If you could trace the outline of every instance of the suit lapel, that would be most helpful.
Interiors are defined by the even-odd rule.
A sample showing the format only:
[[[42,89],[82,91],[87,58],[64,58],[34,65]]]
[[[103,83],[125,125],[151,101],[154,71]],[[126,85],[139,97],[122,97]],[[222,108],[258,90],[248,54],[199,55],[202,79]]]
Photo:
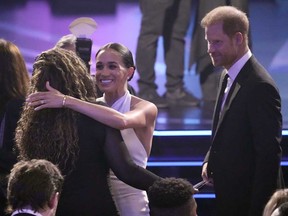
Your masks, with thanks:
[[[221,113],[220,116],[218,123],[218,125],[222,122],[223,116],[225,116],[226,113],[229,109],[233,101],[241,87],[241,85],[240,84],[236,82],[236,79],[235,81],[231,87],[231,88],[227,96],[227,98],[224,105]]]
[[[251,65],[255,60],[253,56],[246,62],[246,63],[240,71],[233,83],[229,92],[226,99],[226,100],[221,113],[220,111],[216,112],[217,107],[215,108],[213,119],[212,136],[212,143],[222,123],[225,116],[229,110],[234,99],[236,98],[237,94],[245,82],[249,74],[251,69]],[[219,96],[218,94],[217,102],[217,106],[219,105]]]
[[[215,117],[218,119],[217,122],[216,121],[214,126],[214,120],[213,123],[213,127],[214,129],[212,133],[212,141],[213,141],[217,134],[219,128],[225,116],[229,110],[230,107],[232,103],[235,98],[241,87],[241,85],[240,84],[235,81],[237,80],[235,80],[227,96],[225,103],[221,112],[215,113]]]

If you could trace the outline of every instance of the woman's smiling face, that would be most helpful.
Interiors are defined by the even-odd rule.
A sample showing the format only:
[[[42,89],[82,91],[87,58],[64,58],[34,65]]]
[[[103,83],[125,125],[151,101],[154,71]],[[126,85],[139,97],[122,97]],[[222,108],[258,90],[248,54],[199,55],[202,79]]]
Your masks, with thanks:
[[[120,94],[126,91],[127,87],[127,81],[129,77],[129,69],[125,67],[124,63],[122,58],[118,52],[112,49],[106,49],[101,51],[100,51],[96,57],[96,82],[101,91],[105,93],[114,93],[118,92]]]

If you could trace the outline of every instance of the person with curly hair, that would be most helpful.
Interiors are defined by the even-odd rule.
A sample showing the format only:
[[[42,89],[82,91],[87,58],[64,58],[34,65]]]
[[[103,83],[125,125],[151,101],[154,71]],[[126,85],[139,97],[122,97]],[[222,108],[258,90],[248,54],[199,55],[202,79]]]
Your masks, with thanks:
[[[198,191],[194,189],[192,184],[188,181],[182,178],[167,177],[154,182],[154,184],[149,188],[148,192],[150,211],[150,215],[153,216],[197,216],[196,209],[197,211],[197,205],[193,195]]]
[[[132,186],[146,191],[159,177],[141,167],[135,165],[131,158],[123,141],[119,131],[92,119],[87,116],[66,108],[67,97],[71,97],[91,103],[96,101],[95,86],[84,62],[73,52],[62,49],[55,48],[44,52],[37,58],[34,64],[33,74],[29,94],[40,91],[47,91],[48,81],[50,86],[61,91],[64,95],[62,98],[62,107],[55,109],[45,109],[36,111],[27,104],[24,109],[16,131],[16,140],[20,155],[20,159],[42,158],[47,159],[58,165],[65,176],[65,181],[56,216],[65,215],[71,216],[75,215],[108,216],[118,215],[116,208],[109,189],[108,176],[110,167],[119,179]],[[42,100],[39,103],[44,104],[50,101]]]

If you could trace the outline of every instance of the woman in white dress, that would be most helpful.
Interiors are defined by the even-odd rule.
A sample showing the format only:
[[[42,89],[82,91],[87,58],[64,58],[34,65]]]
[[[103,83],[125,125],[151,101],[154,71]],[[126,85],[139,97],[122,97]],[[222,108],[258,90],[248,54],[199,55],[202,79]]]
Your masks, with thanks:
[[[148,158],[151,152],[153,133],[155,126],[156,119],[158,111],[156,106],[152,103],[130,94],[127,88],[128,82],[132,78],[135,71],[135,67],[132,54],[128,48],[118,43],[109,43],[100,48],[96,55],[96,82],[100,90],[104,92],[103,97],[97,99],[104,102],[110,107],[107,107],[86,102],[63,94],[49,86],[49,83],[45,84],[49,92],[40,92],[30,95],[26,100],[38,110],[45,108],[56,108],[64,106],[84,114],[103,123],[120,130],[123,138],[133,160],[138,166],[146,167]],[[121,216],[129,216],[133,215],[142,216],[149,216],[148,198],[146,192],[134,188],[118,180],[115,175],[111,172],[110,178],[111,182],[111,192],[114,198],[117,207]]]

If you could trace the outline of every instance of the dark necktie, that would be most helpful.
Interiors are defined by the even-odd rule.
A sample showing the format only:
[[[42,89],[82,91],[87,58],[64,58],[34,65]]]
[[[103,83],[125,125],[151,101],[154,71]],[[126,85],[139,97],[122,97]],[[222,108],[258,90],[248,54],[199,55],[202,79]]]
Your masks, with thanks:
[[[224,92],[227,85],[227,82],[229,77],[228,73],[226,73],[223,80],[222,79],[222,83],[219,95],[216,106],[216,109],[214,113],[213,130],[213,131],[215,130],[218,123],[219,118],[221,110],[222,102],[223,102]]]
[[[227,98],[228,94],[233,82],[230,76],[228,75],[226,86],[224,90],[224,92],[222,97],[221,112],[223,108],[225,103],[226,103]]]

